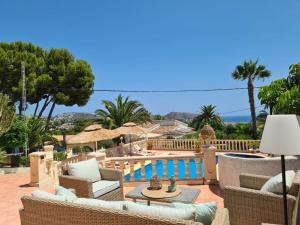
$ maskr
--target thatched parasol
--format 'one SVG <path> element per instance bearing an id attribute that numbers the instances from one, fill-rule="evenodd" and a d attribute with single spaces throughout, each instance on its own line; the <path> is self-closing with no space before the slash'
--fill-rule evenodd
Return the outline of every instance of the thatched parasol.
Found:
<path id="1" fill-rule="evenodd" d="M 114 131 L 118 132 L 121 135 L 135 135 L 139 136 L 147 134 L 148 132 L 147 130 L 143 128 L 132 122 L 127 122 L 129 123 L 126 123 L 121 127 L 115 129 Z"/>
<path id="2" fill-rule="evenodd" d="M 94 124 L 85 128 L 84 131 L 80 132 L 79 134 L 75 135 L 68 140 L 67 143 L 68 144 L 73 144 L 71 145 L 78 144 L 92 143 L 97 142 L 103 140 L 110 140 L 112 139 L 120 136 L 120 134 L 115 131 L 102 128 L 102 126 L 98 124 Z"/>
<path id="3" fill-rule="evenodd" d="M 132 122 L 127 122 L 129 123 L 126 123 L 121 127 L 115 129 L 115 131 L 119 133 L 121 135 L 129 135 L 130 139 L 130 155 L 132 151 L 131 140 L 131 136 L 134 135 L 141 137 L 145 137 L 146 134 L 147 136 L 148 131 L 145 129 Z"/>

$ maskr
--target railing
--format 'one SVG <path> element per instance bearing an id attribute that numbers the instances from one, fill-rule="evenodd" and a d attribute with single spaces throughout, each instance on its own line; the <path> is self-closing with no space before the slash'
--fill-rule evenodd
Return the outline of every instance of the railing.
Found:
<path id="1" fill-rule="evenodd" d="M 157 174 L 162 180 L 166 180 L 172 176 L 177 180 L 204 180 L 203 160 L 203 154 L 191 154 L 187 155 L 175 155 L 155 156 L 151 156 L 121 157 L 117 157 L 107 158 L 105 163 L 107 168 L 115 168 L 121 170 L 124 174 L 124 178 L 125 182 L 136 181 L 143 181 L 150 180 L 152 175 Z"/>
<path id="2" fill-rule="evenodd" d="M 260 140 L 227 140 L 215 139 L 217 140 L 204 141 L 203 144 L 209 144 L 214 145 L 217 149 L 219 151 L 230 151 L 249 152 L 258 151 L 260 143 Z"/>
<path id="3" fill-rule="evenodd" d="M 214 145 L 217 149 L 217 151 L 230 151 L 247 152 L 251 152 L 255 151 L 259 148 L 260 140 L 226 140 L 218 139 L 206 141 L 199 142 L 199 140 L 195 139 L 150 139 L 147 143 L 148 149 L 150 148 L 149 147 L 154 150 L 159 150 L 182 151 L 195 151 L 197 146 L 205 144 L 209 144 Z"/>
<path id="4" fill-rule="evenodd" d="M 190 150 L 194 151 L 196 149 L 196 145 L 198 142 L 198 140 L 196 139 L 149 139 L 147 145 L 149 149 L 149 147 L 150 145 L 153 150 Z"/>

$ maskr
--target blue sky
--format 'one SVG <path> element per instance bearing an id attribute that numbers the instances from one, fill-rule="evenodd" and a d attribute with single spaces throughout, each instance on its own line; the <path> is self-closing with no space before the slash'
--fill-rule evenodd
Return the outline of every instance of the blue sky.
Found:
<path id="1" fill-rule="evenodd" d="M 249 1 L 233 0 L 220 1 L 180 0 L 106 0 L 78 0 L 74 1 L 68 0 L 63 1 L 59 0 L 44 1 L 38 0 L 2 0 L 0 4 L 0 41 L 10 42 L 19 40 L 33 43 L 45 48 L 57 47 L 69 49 L 76 58 L 84 59 L 91 64 L 96 78 L 95 83 L 95 89 L 144 89 L 148 90 L 173 89 L 196 89 L 238 87 L 246 87 L 246 83 L 232 80 L 231 73 L 236 65 L 242 63 L 246 59 L 254 59 L 259 58 L 261 63 L 266 65 L 272 72 L 272 77 L 264 82 L 268 84 L 272 80 L 288 75 L 288 65 L 300 61 L 300 0 L 253 0 Z M 246 90 L 235 92 L 156 94 L 127 94 L 140 101 L 154 114 L 158 113 L 163 114 L 172 111 L 198 112 L 202 104 L 216 104 L 220 113 L 241 109 L 249 107 Z M 82 112 L 92 112 L 101 107 L 101 99 L 115 99 L 118 93 L 95 93 L 85 107 L 57 107 L 55 113 L 75 111 Z M 235 113 L 239 115 L 248 115 L 248 111 Z"/>

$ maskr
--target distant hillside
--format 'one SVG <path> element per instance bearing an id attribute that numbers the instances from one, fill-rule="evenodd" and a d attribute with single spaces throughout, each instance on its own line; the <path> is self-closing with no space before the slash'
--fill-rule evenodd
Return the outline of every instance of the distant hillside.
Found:
<path id="1" fill-rule="evenodd" d="M 89 113 L 81 113 L 75 112 L 71 112 L 69 113 L 65 113 L 59 114 L 52 118 L 53 121 L 63 121 L 65 123 L 72 123 L 77 120 L 88 119 L 96 119 L 98 118 L 97 115 Z"/>
<path id="2" fill-rule="evenodd" d="M 165 117 L 166 119 L 171 120 L 178 120 L 184 122 L 189 122 L 198 114 L 183 112 L 171 112 L 165 115 Z"/>

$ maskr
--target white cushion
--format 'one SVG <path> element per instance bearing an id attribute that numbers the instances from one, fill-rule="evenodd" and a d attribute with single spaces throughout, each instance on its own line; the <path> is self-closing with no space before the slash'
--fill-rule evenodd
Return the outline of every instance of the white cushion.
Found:
<path id="1" fill-rule="evenodd" d="M 173 208 L 169 207 L 153 206 L 148 206 L 139 204 L 132 202 L 126 201 L 125 205 L 124 206 L 125 210 L 131 213 L 136 214 L 134 213 L 148 215 L 156 217 L 160 217 L 177 219 L 190 220 L 194 220 L 195 218 L 195 209 L 191 207 L 189 208 Z"/>
<path id="2" fill-rule="evenodd" d="M 75 197 L 66 196 L 54 195 L 54 194 L 39 190 L 36 190 L 34 191 L 30 194 L 34 197 L 40 198 L 48 200 L 63 201 L 73 202 L 73 200 L 77 197 L 73 198 Z"/>
<path id="3" fill-rule="evenodd" d="M 90 179 L 93 183 L 94 182 L 101 180 L 101 175 L 100 175 L 98 163 L 97 164 L 96 158 L 93 158 L 88 160 L 82 161 L 75 163 L 68 164 L 68 174 L 72 176 L 78 177 L 86 179 Z"/>
<path id="4" fill-rule="evenodd" d="M 120 182 L 118 181 L 100 180 L 101 181 L 94 182 L 92 185 L 92 189 L 94 197 L 94 198 L 98 198 L 98 197 L 103 195 L 107 193 L 120 187 Z"/>
<path id="5" fill-rule="evenodd" d="M 67 189 L 61 186 L 57 185 L 55 187 L 55 194 L 60 196 L 64 196 L 77 197 L 74 193 Z"/>
<path id="6" fill-rule="evenodd" d="M 280 193 L 281 194 L 283 193 L 282 182 L 282 173 L 279 174 L 271 178 L 262 186 L 261 191 L 276 193 Z M 295 172 L 291 170 L 285 172 L 286 178 L 286 187 L 287 191 L 289 190 L 292 185 L 293 180 L 295 176 Z"/>
<path id="7" fill-rule="evenodd" d="M 175 202 L 171 204 L 173 205 L 172 206 L 176 208 L 194 208 L 195 210 L 195 221 L 198 222 L 202 223 L 204 225 L 210 225 L 214 219 L 216 214 L 217 206 L 216 202 L 203 203 L 193 204 L 187 204 Z"/>
<path id="8" fill-rule="evenodd" d="M 95 199 L 82 198 L 78 198 L 74 200 L 73 203 L 75 203 L 83 205 L 92 206 L 96 206 L 104 208 L 112 209 L 123 210 L 123 201 L 106 201 Z"/>

